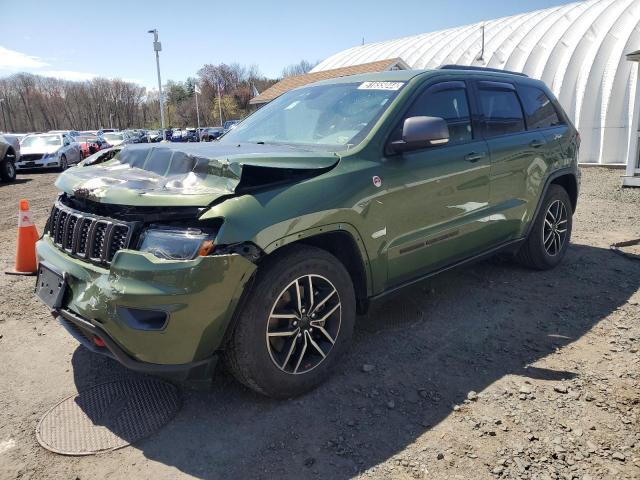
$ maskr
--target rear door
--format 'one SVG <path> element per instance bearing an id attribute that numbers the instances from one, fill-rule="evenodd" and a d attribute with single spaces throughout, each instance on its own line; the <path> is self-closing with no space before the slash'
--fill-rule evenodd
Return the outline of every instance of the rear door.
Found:
<path id="1" fill-rule="evenodd" d="M 485 219 L 494 244 L 500 244 L 523 236 L 525 220 L 531 216 L 531 210 L 536 208 L 535 196 L 538 191 L 534 184 L 542 180 L 546 172 L 546 163 L 547 139 L 541 130 L 527 130 L 522 103 L 514 83 L 506 81 L 477 81 L 475 85 L 479 108 L 482 133 L 488 145 L 491 157 L 489 202 L 490 214 Z"/>
<path id="2" fill-rule="evenodd" d="M 388 270 L 388 285 L 392 286 L 420 276 L 441 266 L 483 250 L 487 245 L 481 230 L 486 226 L 478 221 L 489 202 L 489 157 L 487 144 L 474 129 L 466 81 L 452 80 L 439 82 L 427 87 L 411 105 L 389 140 L 400 139 L 404 118 L 416 116 L 432 116 L 445 118 L 449 127 L 450 139 L 448 143 L 388 157 L 383 163 L 382 177 L 387 192 L 375 206 L 384 213 L 386 227 Z"/>

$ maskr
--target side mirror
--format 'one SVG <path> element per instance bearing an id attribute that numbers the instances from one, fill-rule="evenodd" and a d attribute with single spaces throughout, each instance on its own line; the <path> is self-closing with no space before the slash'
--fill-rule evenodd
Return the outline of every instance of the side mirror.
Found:
<path id="1" fill-rule="evenodd" d="M 416 116 L 405 119 L 403 126 L 402 140 L 391 142 L 390 148 L 393 153 L 398 153 L 447 143 L 449 140 L 449 133 L 448 126 L 445 120 L 440 117 Z"/>

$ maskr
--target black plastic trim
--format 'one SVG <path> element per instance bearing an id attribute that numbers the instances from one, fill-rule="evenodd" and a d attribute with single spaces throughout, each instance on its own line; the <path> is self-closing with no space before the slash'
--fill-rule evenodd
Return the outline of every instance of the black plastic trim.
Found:
<path id="1" fill-rule="evenodd" d="M 465 264 L 476 262 L 493 255 L 499 252 L 516 246 L 523 242 L 526 238 L 519 238 L 519 239 L 508 241 L 491 248 L 480 253 L 450 264 L 409 280 L 386 290 L 369 298 L 372 302 L 377 301 L 391 294 L 396 293 L 404 288 L 421 282 L 427 279 L 449 270 Z"/>
<path id="2" fill-rule="evenodd" d="M 139 361 L 128 355 L 103 329 L 84 318 L 67 309 L 59 309 L 54 311 L 58 316 L 59 320 L 68 332 L 84 346 L 93 352 L 113 358 L 127 368 L 142 373 L 162 376 L 177 380 L 196 379 L 210 377 L 219 357 L 215 354 L 208 358 L 203 360 L 182 364 L 157 364 Z M 87 332 L 105 342 L 106 348 L 99 348 L 81 332 Z M 74 327 L 78 328 L 80 332 L 74 331 Z M 64 323 L 72 323 L 72 327 Z"/>

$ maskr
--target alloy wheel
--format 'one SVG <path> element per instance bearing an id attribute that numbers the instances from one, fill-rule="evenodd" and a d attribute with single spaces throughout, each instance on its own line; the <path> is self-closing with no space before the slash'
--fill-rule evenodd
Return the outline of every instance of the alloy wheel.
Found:
<path id="1" fill-rule="evenodd" d="M 308 274 L 298 278 L 284 288 L 274 303 L 267 322 L 266 339 L 268 350 L 272 361 L 281 371 L 291 374 L 301 374 L 311 371 L 322 363 L 329 355 L 339 335 L 341 319 L 341 303 L 338 291 L 328 279 L 320 275 Z"/>
<path id="2" fill-rule="evenodd" d="M 543 242 L 546 252 L 551 256 L 557 255 L 562 249 L 566 240 L 567 232 L 567 225 L 568 219 L 567 210 L 564 203 L 560 200 L 556 200 L 549 205 L 545 216 L 543 230 Z"/>

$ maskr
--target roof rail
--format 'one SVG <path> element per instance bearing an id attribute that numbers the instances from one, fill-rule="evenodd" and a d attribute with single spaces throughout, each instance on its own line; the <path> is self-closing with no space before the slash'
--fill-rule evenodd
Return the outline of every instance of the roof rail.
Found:
<path id="1" fill-rule="evenodd" d="M 454 70 L 461 70 L 482 71 L 499 73 L 510 74 L 519 76 L 528 77 L 525 73 L 518 72 L 498 69 L 494 68 L 475 66 L 470 66 L 454 64 L 445 64 L 447 65 L 442 65 L 437 69 Z"/>

